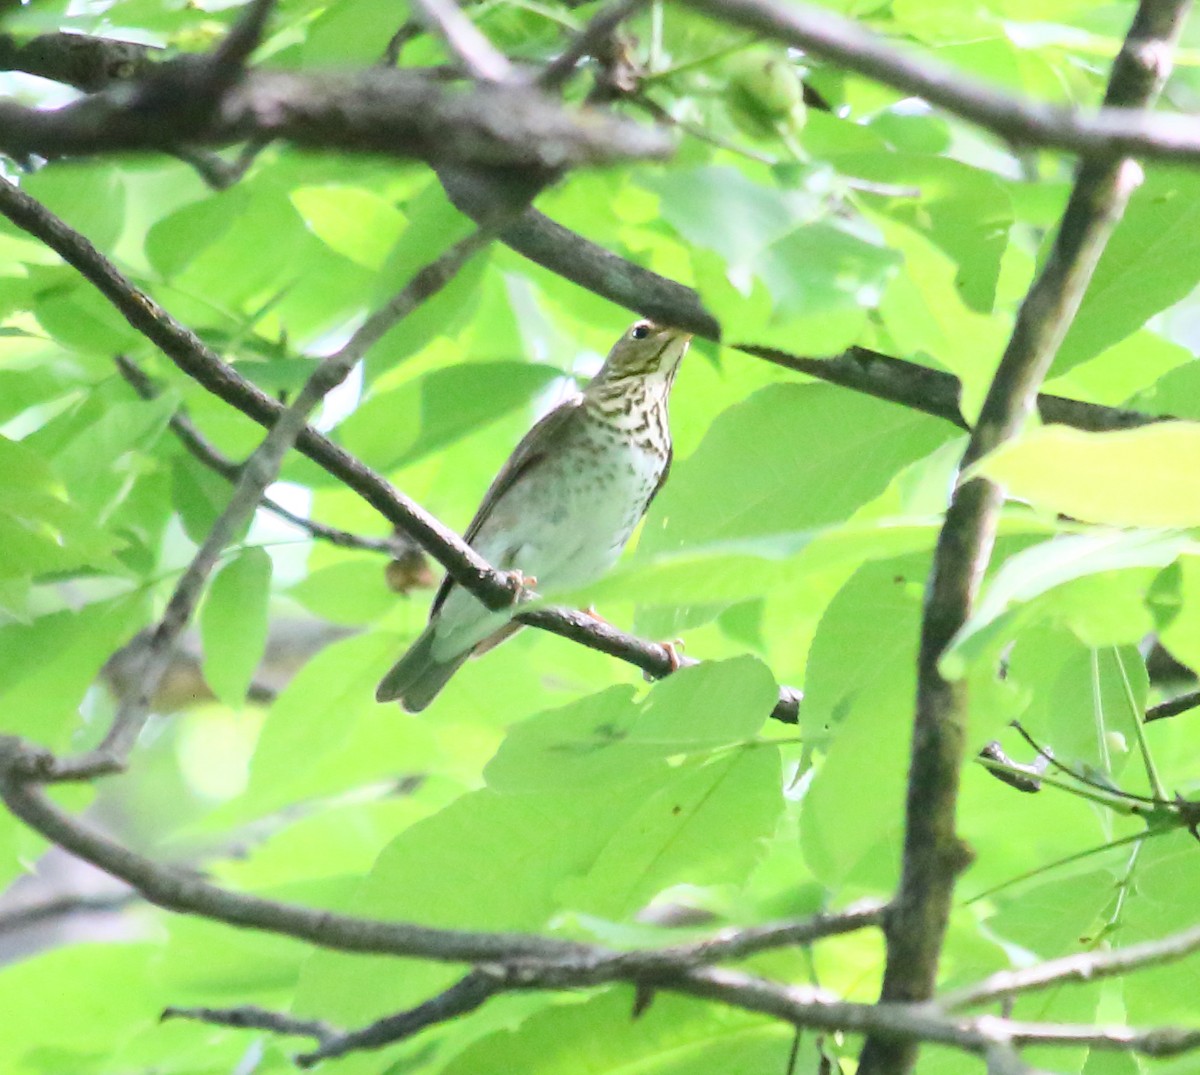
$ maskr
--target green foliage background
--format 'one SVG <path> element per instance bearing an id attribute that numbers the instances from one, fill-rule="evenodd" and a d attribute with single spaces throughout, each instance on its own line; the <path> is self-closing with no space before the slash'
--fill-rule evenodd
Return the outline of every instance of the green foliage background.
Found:
<path id="1" fill-rule="evenodd" d="M 211 698 L 154 723 L 126 776 L 98 788 L 95 815 L 155 858 L 196 863 L 231 888 L 348 912 L 461 928 L 545 931 L 618 945 L 682 940 L 690 928 L 657 925 L 676 907 L 739 925 L 890 895 L 897 878 L 922 586 L 963 434 L 948 423 L 698 342 L 674 390 L 675 472 L 622 566 L 587 595 L 614 622 L 655 638 L 682 635 L 702 663 L 650 688 L 623 664 L 534 630 L 462 670 L 429 713 L 413 716 L 373 703 L 373 684 L 424 623 L 428 593 L 392 594 L 380 555 L 331 547 L 263 514 L 225 558 L 198 618 Z M 783 58 L 835 107 L 765 132 L 747 120 L 733 62 L 753 41 L 677 7 L 656 7 L 634 21 L 649 97 L 688 125 L 672 162 L 571 175 L 537 200 L 541 211 L 632 260 L 697 288 L 731 340 L 826 356 L 858 343 L 956 374 L 975 413 L 1069 188 L 1070 162 L 1055 154 L 1018 153 L 878 85 L 796 57 Z M 113 709 L 96 676 L 113 650 L 149 624 L 230 490 L 186 453 L 166 425 L 180 404 L 220 449 L 241 459 L 262 437 L 258 427 L 178 373 L 51 252 L 7 224 L 0 231 L 0 727 L 62 752 L 94 744 Z M 972 752 L 997 735 L 1019 756 L 1011 719 L 1101 783 L 1149 794 L 1135 728 L 1152 692 L 1139 643 L 1153 630 L 1185 664 L 1200 661 L 1197 428 L 1156 427 L 1117 436 L 1042 429 L 983 465 L 1014 494 L 980 605 L 945 666 L 972 681 Z M 464 227 L 427 167 L 268 148 L 236 187 L 214 194 L 188 166 L 165 156 L 53 163 L 19 181 L 270 394 L 295 391 L 323 353 Z M 61 946 L 0 970 L 4 1071 L 15 1075 L 290 1071 L 287 1041 L 157 1018 L 163 1006 L 258 1004 L 354 1026 L 429 997 L 462 968 L 335 953 L 144 908 L 131 911 L 132 937 Z M 631 316 L 498 245 L 372 351 L 359 382 L 327 404 L 320 427 L 451 526 L 464 527 L 489 479 L 536 414 L 592 369 Z M 1200 864 L 1194 839 L 1178 828 L 1052 866 L 1146 830 L 1143 823 L 1059 788 L 1021 796 L 973 764 L 965 774 L 960 829 L 977 856 L 961 883 L 942 968 L 946 987 L 1028 960 L 1150 938 L 1193 923 Z M 792 1037 L 774 1022 L 665 996 L 633 1022 L 629 989 L 516 996 L 390 1050 L 327 1064 L 337 1073 L 783 1072 Z M 1200 419 L 1200 382 L 1194 361 L 1200 177 L 1157 165 L 1131 202 L 1046 388 L 1081 399 Z M 1133 6 L 1069 0 L 831 4 L 1013 92 L 1066 104 L 1094 105 Z M 405 12 L 384 0 L 283 0 L 263 61 L 280 66 L 375 63 Z M 14 34 L 62 28 L 203 49 L 237 13 L 221 3 L 118 0 L 87 13 L 47 0 L 6 20 Z M 1019 1000 L 1016 1018 L 1194 1023 L 1195 965 L 1183 964 Z M 883 954 L 876 936 L 859 934 L 755 961 L 762 973 L 874 1001 Z M 542 62 L 599 5 L 485 0 L 471 14 L 501 50 Z M 245 701 L 273 623 L 300 617 L 351 629 L 310 660 L 269 705 Z M 334 526 L 384 537 L 383 520 L 327 475 L 293 454 L 281 496 Z M 1200 772 L 1196 720 L 1186 716 L 1146 726 L 1147 745 L 1168 793 L 1194 794 Z M 14 879 L 45 849 L 14 818 L 0 815 L 0 880 Z M 1081 1051 L 1031 1058 L 1086 1075 L 1134 1074 L 1142 1060 Z M 140 401 L 114 369 L 114 353 L 130 355 L 165 389 L 158 401 Z M 780 682 L 805 689 L 798 730 L 765 721 Z M 1169 93 L 1195 101 L 1199 40 L 1190 34 Z M 928 1049 L 921 1075 L 982 1070 L 982 1063 Z M 403 51 L 405 65 L 443 62 L 438 43 L 423 35 Z M 815 1070 L 817 1041 L 807 1035 L 798 1070 Z M 852 1058 L 856 1043 L 825 1040 L 824 1051 Z M 63 799 L 82 810 L 91 793 L 75 788 Z"/>

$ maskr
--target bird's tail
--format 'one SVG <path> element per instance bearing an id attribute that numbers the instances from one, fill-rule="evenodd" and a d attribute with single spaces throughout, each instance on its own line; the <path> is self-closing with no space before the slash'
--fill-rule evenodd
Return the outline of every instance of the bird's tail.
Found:
<path id="1" fill-rule="evenodd" d="M 432 623 L 384 677 L 377 688 L 376 701 L 381 702 L 396 700 L 409 712 L 417 712 L 427 707 L 470 654 L 469 649 L 444 661 L 437 661 L 432 654 L 435 632 Z"/>

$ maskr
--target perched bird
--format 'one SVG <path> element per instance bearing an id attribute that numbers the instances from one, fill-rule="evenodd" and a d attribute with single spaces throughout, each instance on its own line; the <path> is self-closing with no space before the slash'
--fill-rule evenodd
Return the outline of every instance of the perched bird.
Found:
<path id="1" fill-rule="evenodd" d="M 494 479 L 465 534 L 467 542 L 497 569 L 517 572 L 544 588 L 578 587 L 595 580 L 612 566 L 668 474 L 672 453 L 667 402 L 675 374 L 692 337 L 688 332 L 642 320 L 630 327 L 614 345 L 604 364 L 580 395 L 559 405 L 533 426 Z M 485 652 L 519 630 L 514 609 L 492 611 L 447 576 L 434 598 L 428 626 L 377 687 L 378 701 L 398 699 L 408 711 L 424 710 L 469 655 Z"/>

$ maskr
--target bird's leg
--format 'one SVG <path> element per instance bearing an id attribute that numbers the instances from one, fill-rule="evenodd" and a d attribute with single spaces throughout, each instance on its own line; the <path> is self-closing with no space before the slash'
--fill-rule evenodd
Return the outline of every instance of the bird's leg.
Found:
<path id="1" fill-rule="evenodd" d="M 684 640 L 681 638 L 677 638 L 672 641 L 662 641 L 660 644 L 666 652 L 670 663 L 672 673 L 679 670 L 681 663 L 680 652 L 684 647 Z"/>
<path id="2" fill-rule="evenodd" d="M 684 639 L 677 638 L 672 641 L 662 641 L 658 643 L 666 652 L 670 666 L 669 674 L 678 671 L 682 664 L 680 652 L 684 647 Z M 646 682 L 652 682 L 661 677 L 655 676 L 648 671 L 643 671 L 643 677 Z"/>
<path id="3" fill-rule="evenodd" d="M 536 596 L 533 588 L 537 585 L 538 579 L 532 575 L 526 575 L 518 569 L 510 569 L 506 574 L 513 588 L 514 593 L 513 600 L 514 605 Z"/>

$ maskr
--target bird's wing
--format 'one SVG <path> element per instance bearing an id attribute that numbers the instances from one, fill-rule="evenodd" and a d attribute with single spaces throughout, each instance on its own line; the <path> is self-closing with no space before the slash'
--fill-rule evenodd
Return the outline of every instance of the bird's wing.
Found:
<path id="1" fill-rule="evenodd" d="M 660 491 L 668 478 L 673 459 L 673 445 L 668 443 L 665 463 L 662 471 L 659 476 L 658 480 L 647 501 L 643 515 L 647 511 Z"/>
<path id="2" fill-rule="evenodd" d="M 565 400 L 541 418 L 524 436 L 492 482 L 464 535 L 468 544 L 473 542 L 484 522 L 498 502 L 529 468 L 542 458 L 557 435 L 582 406 L 582 397 Z M 431 605 L 430 618 L 436 616 L 454 584 L 452 577 L 447 573 L 440 586 Z"/>

